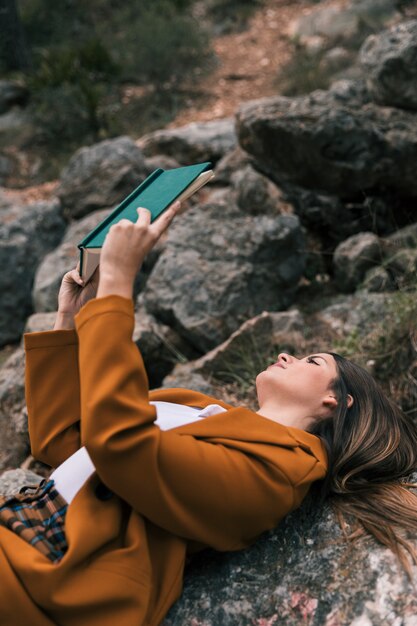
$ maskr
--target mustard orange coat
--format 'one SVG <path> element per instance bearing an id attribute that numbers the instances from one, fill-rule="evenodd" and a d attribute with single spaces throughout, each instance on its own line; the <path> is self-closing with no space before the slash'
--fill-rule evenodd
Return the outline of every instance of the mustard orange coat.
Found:
<path id="1" fill-rule="evenodd" d="M 284 516 L 300 504 L 312 482 L 325 476 L 327 459 L 320 439 L 299 429 L 285 427 L 242 407 L 234 408 L 212 397 L 184 389 L 149 390 L 141 354 L 132 340 L 134 325 L 134 301 L 116 294 L 88 301 L 75 317 L 76 329 L 26 333 L 24 337 L 26 353 L 26 395 L 32 451 L 35 457 L 55 468 L 84 444 L 97 470 L 85 483 L 67 509 L 66 526 L 68 551 L 57 565 L 4 527 L 0 527 L 0 625 L 5 626 L 115 626 L 157 626 L 181 592 L 186 554 L 208 546 L 221 551 L 236 550 L 249 546 L 262 532 L 275 527 Z M 161 400 L 200 407 L 217 402 L 228 411 L 164 432 L 154 425 L 157 413 L 148 400 Z M 106 498 L 101 481 L 115 494 Z"/>

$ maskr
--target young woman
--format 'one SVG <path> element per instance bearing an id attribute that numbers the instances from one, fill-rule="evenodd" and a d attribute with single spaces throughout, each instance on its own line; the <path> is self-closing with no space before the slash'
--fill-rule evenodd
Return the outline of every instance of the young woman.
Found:
<path id="1" fill-rule="evenodd" d="M 408 545 L 395 528 L 414 528 L 417 520 L 416 499 L 400 481 L 416 467 L 417 434 L 414 426 L 386 399 L 366 372 L 336 355 L 322 352 L 299 359 L 284 353 L 256 377 L 259 411 L 233 406 L 203 394 L 183 389 L 149 390 L 142 358 L 132 338 L 134 326 L 133 281 L 144 258 L 175 216 L 179 206 L 174 205 L 152 225 L 148 211 L 140 208 L 136 224 L 124 219 L 110 229 L 101 252 L 100 270 L 85 287 L 76 268 L 64 276 L 59 296 L 59 309 L 54 331 L 26 333 L 26 396 L 33 456 L 57 469 L 29 494 L 30 488 L 0 504 L 0 623 L 5 626 L 28 624 L 32 626 L 157 626 L 180 594 L 186 556 L 207 547 L 223 551 L 243 549 L 300 505 L 313 483 L 320 484 L 323 496 L 333 495 L 340 510 L 354 514 L 364 526 L 395 550 Z"/>

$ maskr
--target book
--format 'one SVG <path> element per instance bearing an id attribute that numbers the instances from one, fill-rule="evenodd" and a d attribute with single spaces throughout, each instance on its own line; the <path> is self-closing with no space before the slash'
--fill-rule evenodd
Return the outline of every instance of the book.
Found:
<path id="1" fill-rule="evenodd" d="M 184 201 L 214 177 L 211 161 L 197 164 L 166 170 L 159 168 L 155 170 L 133 191 L 101 222 L 76 245 L 80 251 L 80 268 L 79 272 L 85 283 L 89 280 L 99 264 L 101 250 L 106 236 L 111 226 L 122 219 L 128 219 L 135 223 L 138 218 L 137 208 L 142 206 L 151 211 L 153 221 L 176 200 Z"/>

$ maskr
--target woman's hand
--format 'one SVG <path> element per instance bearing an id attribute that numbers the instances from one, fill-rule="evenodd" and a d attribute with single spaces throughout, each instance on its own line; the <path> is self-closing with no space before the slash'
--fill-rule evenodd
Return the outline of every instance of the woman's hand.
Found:
<path id="1" fill-rule="evenodd" d="M 138 217 L 136 223 L 124 218 L 110 227 L 101 250 L 100 259 L 100 277 L 97 298 L 112 294 L 117 294 L 127 297 L 132 297 L 134 280 L 146 256 L 169 226 L 181 206 L 178 201 L 170 206 L 155 222 L 151 224 L 151 214 L 148 209 L 141 207 L 137 209 Z"/>
<path id="2" fill-rule="evenodd" d="M 63 277 L 58 297 L 58 311 L 55 329 L 60 328 L 74 328 L 73 318 L 84 305 L 88 301 L 96 296 L 99 282 L 100 272 L 98 266 L 86 285 L 81 278 L 79 272 L 79 261 L 77 267 L 67 272 Z"/>
<path id="3" fill-rule="evenodd" d="M 65 274 L 62 280 L 58 298 L 58 310 L 63 313 L 75 315 L 86 302 L 95 297 L 98 288 L 100 273 L 99 265 L 85 286 L 79 272 L 79 261 L 77 267 Z"/>

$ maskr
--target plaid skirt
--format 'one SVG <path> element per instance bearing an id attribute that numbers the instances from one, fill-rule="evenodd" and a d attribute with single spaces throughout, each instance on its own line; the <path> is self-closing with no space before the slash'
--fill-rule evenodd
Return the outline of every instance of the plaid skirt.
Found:
<path id="1" fill-rule="evenodd" d="M 0 526 L 4 526 L 19 536 L 55 563 L 60 561 L 67 549 L 67 544 L 65 534 L 65 517 L 68 506 L 67 502 L 54 486 L 54 480 L 43 479 L 38 485 L 22 487 L 17 495 L 0 497 Z"/>

